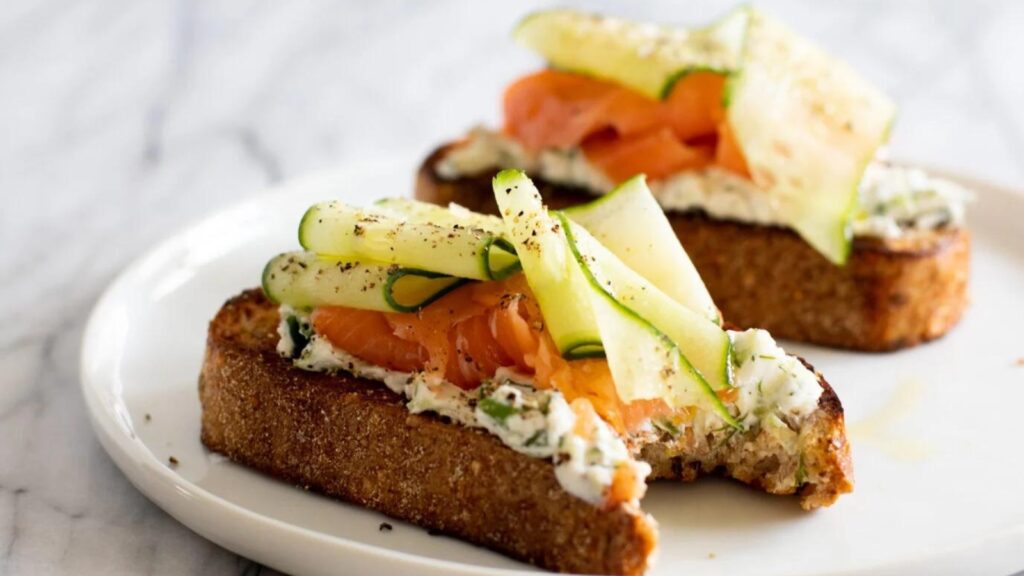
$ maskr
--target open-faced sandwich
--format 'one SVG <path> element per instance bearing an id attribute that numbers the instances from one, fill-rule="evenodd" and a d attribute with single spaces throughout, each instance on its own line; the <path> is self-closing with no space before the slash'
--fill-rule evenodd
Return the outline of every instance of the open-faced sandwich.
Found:
<path id="1" fill-rule="evenodd" d="M 601 200 L 563 212 L 549 211 L 533 183 L 521 172 L 508 170 L 492 180 L 500 217 L 403 199 L 385 200 L 362 210 L 333 201 L 312 206 L 300 222 L 301 250 L 274 257 L 265 267 L 262 287 L 229 299 L 211 323 L 200 381 L 203 444 L 235 461 L 284 480 L 555 570 L 584 573 L 640 574 L 650 565 L 657 542 L 657 524 L 639 508 L 649 479 L 690 481 L 704 474 L 721 474 L 772 494 L 793 495 L 806 510 L 828 505 L 852 488 L 852 472 L 841 404 L 824 379 L 800 359 L 786 354 L 765 330 L 731 331 L 722 326 L 720 314 L 642 177 L 631 179 Z"/>
<path id="2" fill-rule="evenodd" d="M 957 322 L 966 304 L 969 242 L 962 215 L 969 194 L 957 185 L 884 160 L 880 151 L 887 139 L 896 109 L 887 97 L 845 65 L 761 13 L 744 7 L 703 29 L 690 30 L 630 22 L 565 10 L 542 12 L 527 17 L 515 30 L 515 39 L 542 55 L 551 67 L 517 79 L 505 89 L 503 130 L 475 129 L 462 140 L 440 147 L 422 164 L 417 181 L 417 198 L 442 204 L 454 202 L 481 212 L 494 212 L 489 179 L 501 168 L 520 168 L 533 174 L 547 204 L 558 208 L 581 203 L 642 172 L 727 320 L 740 326 L 766 328 L 779 337 L 860 350 L 891 350 L 942 336 Z"/>

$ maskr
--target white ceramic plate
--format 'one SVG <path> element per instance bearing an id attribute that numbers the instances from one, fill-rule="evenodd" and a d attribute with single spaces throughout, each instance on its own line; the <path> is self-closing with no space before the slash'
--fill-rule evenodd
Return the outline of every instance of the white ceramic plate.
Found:
<path id="1" fill-rule="evenodd" d="M 846 408 L 857 478 L 856 491 L 825 511 L 802 513 L 794 499 L 767 496 L 729 482 L 709 479 L 692 485 L 655 484 L 642 504 L 661 524 L 661 548 L 654 574 L 964 574 L 1007 574 L 1024 567 L 1024 457 L 1021 408 L 1024 400 L 1024 238 L 1024 197 L 985 186 L 971 212 L 973 233 L 972 304 L 960 326 L 940 341 L 894 354 L 857 354 L 789 344 L 788 350 L 804 355 L 829 378 Z M 261 267 L 272 254 L 297 247 L 295 230 L 305 206 L 328 197 L 359 203 L 409 192 L 411 163 L 386 161 L 306 178 L 215 215 L 167 240 L 124 271 L 97 304 L 84 335 L 81 370 L 83 390 L 97 435 L 116 463 L 143 493 L 193 530 L 225 547 L 280 570 L 297 574 L 374 573 L 461 574 L 503 574 L 531 568 L 495 554 L 391 519 L 394 531 L 380 532 L 381 515 L 299 490 L 231 463 L 204 450 L 199 441 L 200 410 L 196 381 L 202 358 L 207 323 L 226 298 L 258 283 Z"/>

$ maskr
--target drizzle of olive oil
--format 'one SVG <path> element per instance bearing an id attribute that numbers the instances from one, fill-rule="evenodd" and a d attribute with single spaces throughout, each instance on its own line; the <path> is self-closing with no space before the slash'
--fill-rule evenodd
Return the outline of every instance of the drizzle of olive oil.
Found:
<path id="1" fill-rule="evenodd" d="M 871 415 L 848 426 L 849 437 L 856 442 L 869 444 L 896 460 L 907 461 L 920 461 L 929 458 L 935 451 L 927 442 L 892 431 L 896 424 L 915 409 L 922 396 L 923 386 L 919 380 L 911 378 L 905 380 L 895 388 L 886 403 Z"/>

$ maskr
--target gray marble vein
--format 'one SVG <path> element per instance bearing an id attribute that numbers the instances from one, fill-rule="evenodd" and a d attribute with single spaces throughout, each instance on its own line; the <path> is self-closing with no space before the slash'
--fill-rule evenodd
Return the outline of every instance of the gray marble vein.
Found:
<path id="1" fill-rule="evenodd" d="M 58 0 L 0 2 L 0 453 L 0 574 L 272 574 L 193 534 L 139 494 L 113 465 L 91 433 L 78 387 L 77 360 L 85 315 L 114 274 L 155 242 L 210 210 L 237 202 L 276 182 L 312 170 L 397 151 L 424 152 L 475 123 L 496 121 L 502 86 L 539 62 L 507 40 L 512 21 L 543 2 L 486 3 L 469 0 L 356 2 Z M 1012 1 L 883 0 L 825 3 L 808 0 L 780 0 L 759 3 L 858 67 L 902 102 L 902 112 L 892 145 L 894 155 L 1019 186 L 1024 180 L 1024 78 L 1014 70 L 1024 61 L 1024 3 Z M 597 9 L 674 22 L 696 22 L 725 10 L 730 4 L 708 0 L 635 2 L 603 0 L 588 4 Z"/>

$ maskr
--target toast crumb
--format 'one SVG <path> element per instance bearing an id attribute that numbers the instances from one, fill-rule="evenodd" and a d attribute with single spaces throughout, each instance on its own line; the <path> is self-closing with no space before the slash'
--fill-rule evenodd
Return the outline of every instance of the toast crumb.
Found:
<path id="1" fill-rule="evenodd" d="M 380 532 L 390 532 L 393 530 L 393 526 L 389 523 L 387 522 L 384 522 L 380 523 L 379 528 L 378 528 Z"/>
<path id="2" fill-rule="evenodd" d="M 179 461 L 175 456 L 171 456 L 168 458 L 168 462 L 171 467 L 176 467 L 179 465 Z"/>

